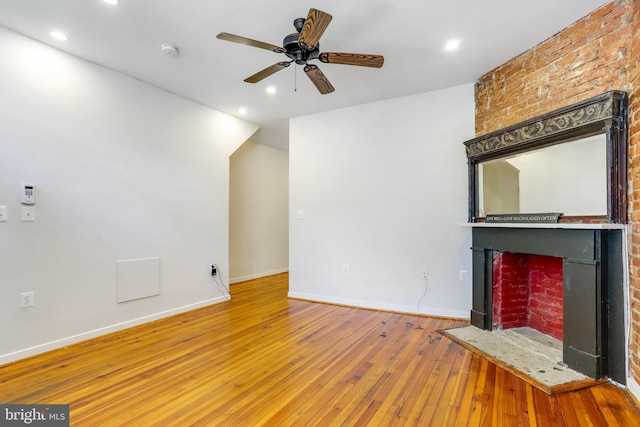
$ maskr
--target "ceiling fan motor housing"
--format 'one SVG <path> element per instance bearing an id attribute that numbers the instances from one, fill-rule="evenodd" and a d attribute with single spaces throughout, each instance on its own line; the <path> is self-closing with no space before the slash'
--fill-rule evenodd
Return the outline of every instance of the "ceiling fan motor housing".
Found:
<path id="1" fill-rule="evenodd" d="M 319 54 L 319 44 L 311 51 L 306 50 L 299 45 L 299 33 L 293 33 L 286 36 L 283 41 L 283 47 L 286 51 L 284 54 L 296 62 L 296 64 L 302 65 L 306 64 L 308 60 L 314 59 L 318 58 Z"/>

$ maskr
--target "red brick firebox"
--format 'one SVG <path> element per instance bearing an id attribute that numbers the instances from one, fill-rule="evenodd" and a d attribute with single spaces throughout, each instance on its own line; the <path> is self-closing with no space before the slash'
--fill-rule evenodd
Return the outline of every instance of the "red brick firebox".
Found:
<path id="1" fill-rule="evenodd" d="M 529 327 L 560 340 L 563 340 L 563 266 L 562 258 L 549 256 L 503 252 L 495 252 L 493 259 L 493 327 L 505 329 L 520 327 Z"/>

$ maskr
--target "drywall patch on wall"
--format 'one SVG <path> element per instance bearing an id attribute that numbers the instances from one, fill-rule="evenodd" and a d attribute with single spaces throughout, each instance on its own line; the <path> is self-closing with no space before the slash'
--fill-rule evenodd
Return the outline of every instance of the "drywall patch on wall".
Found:
<path id="1" fill-rule="evenodd" d="M 121 303 L 138 299 L 159 295 L 160 293 L 160 257 L 128 260 L 122 260 L 117 262 L 117 302 Z"/>

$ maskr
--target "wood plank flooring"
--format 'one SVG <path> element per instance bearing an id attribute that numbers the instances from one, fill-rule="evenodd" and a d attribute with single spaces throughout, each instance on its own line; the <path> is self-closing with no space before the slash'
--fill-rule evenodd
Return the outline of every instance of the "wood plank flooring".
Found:
<path id="1" fill-rule="evenodd" d="M 611 384 L 550 396 L 439 334 L 437 330 L 460 326 L 466 322 L 313 303 L 287 299 L 288 275 L 282 274 L 231 285 L 232 300 L 105 336 L 0 367 L 0 403 L 70 403 L 71 426 L 453 426 L 640 426 L 640 411 L 625 391 Z"/>

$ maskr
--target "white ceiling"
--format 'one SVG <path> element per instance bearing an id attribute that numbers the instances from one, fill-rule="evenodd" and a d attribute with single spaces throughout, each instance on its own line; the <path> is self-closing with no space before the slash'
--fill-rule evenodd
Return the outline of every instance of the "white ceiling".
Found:
<path id="1" fill-rule="evenodd" d="M 542 0 L 528 1 L 506 0 L 458 0 L 438 1 L 412 0 L 344 0 L 340 1 L 274 0 L 121 0 L 119 6 L 111 6 L 100 0 L 0 0 L 0 25 L 87 60 L 118 71 L 213 108 L 263 126 L 254 139 L 265 144 L 288 149 L 288 118 L 344 107 L 435 90 L 473 82 L 481 75 L 551 36 L 607 2 L 603 0 Z M 320 51 L 378 54 L 385 55 L 385 65 L 379 69 L 316 62 L 337 91 L 321 96 L 299 66 L 291 66 L 256 84 L 244 83 L 243 79 L 268 66 L 287 59 L 283 54 L 215 39 L 218 33 L 227 32 L 281 46 L 284 35 L 295 32 L 293 19 L 306 16 L 311 7 L 330 13 L 334 17 L 320 41 Z M 176 45 L 181 53 L 177 58 L 162 54 L 160 47 L 164 42 Z M 458 52 L 445 52 L 442 46 L 452 37 L 463 41 Z M 65 31 L 70 39 L 65 42 L 54 40 L 48 34 L 53 28 Z M 278 89 L 275 95 L 266 94 L 267 85 Z M 243 106 L 249 113 L 243 117 L 237 112 Z"/>

